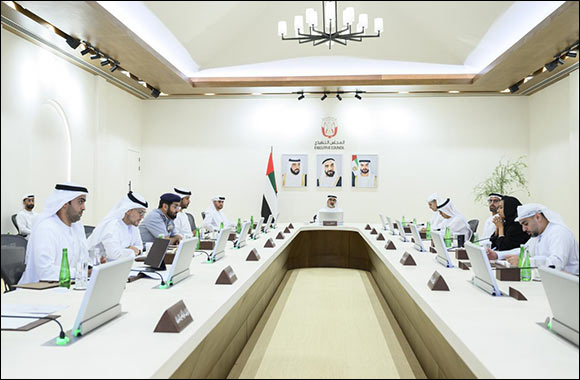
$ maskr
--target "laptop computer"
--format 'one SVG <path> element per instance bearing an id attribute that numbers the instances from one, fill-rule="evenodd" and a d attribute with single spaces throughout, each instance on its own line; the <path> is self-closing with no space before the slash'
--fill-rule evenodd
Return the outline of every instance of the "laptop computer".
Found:
<path id="1" fill-rule="evenodd" d="M 395 221 L 395 225 L 398 231 L 399 236 L 401 241 L 405 242 L 409 241 L 406 238 L 404 227 L 403 227 L 401 222 L 397 220 Z"/>
<path id="2" fill-rule="evenodd" d="M 256 228 L 253 233 L 252 237 L 254 240 L 258 238 L 261 233 L 261 228 L 264 221 L 264 219 L 262 216 L 257 223 Z"/>
<path id="3" fill-rule="evenodd" d="M 389 228 L 392 235 L 395 235 L 395 229 L 391 219 L 388 215 L 387 217 L 386 217 Z"/>
<path id="4" fill-rule="evenodd" d="M 268 233 L 269 230 L 273 219 L 273 215 L 271 214 L 270 213 L 266 222 L 263 227 L 263 231 L 264 233 Z"/>
<path id="5" fill-rule="evenodd" d="M 194 238 L 190 239 L 185 239 L 181 240 L 177 248 L 174 259 L 168 272 L 167 281 L 169 285 L 174 285 L 186 278 L 190 275 L 190 265 L 197 246 L 198 238 Z"/>
<path id="6" fill-rule="evenodd" d="M 165 254 L 169 245 L 170 240 L 168 239 L 156 238 L 152 245 L 146 258 L 144 264 L 149 266 L 143 270 L 166 270 L 166 266 L 164 260 Z"/>
<path id="7" fill-rule="evenodd" d="M 441 264 L 449 268 L 453 268 L 454 266 L 451 261 L 449 254 L 444 242 L 442 233 L 437 231 L 432 231 L 431 234 L 432 240 L 434 244 L 437 253 L 436 260 Z"/>
<path id="8" fill-rule="evenodd" d="M 121 314 L 121 306 L 119 302 L 126 285 L 128 275 L 134 261 L 132 257 L 127 257 L 93 267 L 89 283 L 73 326 L 73 336 L 83 335 L 109 321 Z"/>
<path id="9" fill-rule="evenodd" d="M 325 222 L 337 222 L 337 225 L 342 225 L 343 223 L 344 212 L 336 212 L 320 211 L 319 214 L 319 222 L 321 225 Z"/>
<path id="10" fill-rule="evenodd" d="M 418 228 L 415 224 L 410 224 L 411 231 L 414 241 L 415 239 L 414 248 L 417 250 L 421 252 L 425 252 L 426 250 L 424 247 Z"/>
<path id="11" fill-rule="evenodd" d="M 550 305 L 553 316 L 551 319 L 551 330 L 577 345 L 579 345 L 579 277 L 562 271 L 547 267 L 539 267 L 538 270 L 540 274 L 542 284 Z"/>
<path id="12" fill-rule="evenodd" d="M 221 259 L 225 256 L 225 252 L 226 244 L 228 241 L 229 236 L 233 229 L 232 227 L 228 227 L 221 230 L 216 241 L 214 248 L 210 257 L 212 261 L 216 261 Z"/>
<path id="13" fill-rule="evenodd" d="M 250 222 L 247 221 L 242 224 L 242 228 L 238 238 L 234 243 L 234 247 L 237 248 L 241 248 L 246 245 L 246 242 L 248 234 L 250 227 Z"/>
<path id="14" fill-rule="evenodd" d="M 501 296 L 502 294 L 499 288 L 491 267 L 487 254 L 484 247 L 469 242 L 465 242 L 465 247 L 472 269 L 474 272 L 474 276 L 472 280 L 473 284 L 494 296 Z"/>

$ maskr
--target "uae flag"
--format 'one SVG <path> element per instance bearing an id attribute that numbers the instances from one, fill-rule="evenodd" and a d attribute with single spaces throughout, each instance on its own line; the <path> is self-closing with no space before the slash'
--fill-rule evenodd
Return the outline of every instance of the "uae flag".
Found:
<path id="1" fill-rule="evenodd" d="M 261 211 L 261 215 L 264 219 L 264 223 L 267 220 L 269 215 L 273 215 L 273 218 L 277 218 L 278 213 L 277 196 L 277 189 L 273 161 L 273 153 L 271 148 L 267 168 L 265 186 L 263 197 L 262 207 Z"/>

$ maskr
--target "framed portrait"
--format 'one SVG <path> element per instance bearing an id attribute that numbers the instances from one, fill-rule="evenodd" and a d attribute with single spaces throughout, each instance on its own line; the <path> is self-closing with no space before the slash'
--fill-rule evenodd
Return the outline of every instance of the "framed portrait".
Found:
<path id="1" fill-rule="evenodd" d="M 307 187 L 308 161 L 308 155 L 304 154 L 282 154 L 282 175 L 281 182 L 283 187 L 302 188 Z"/>
<path id="2" fill-rule="evenodd" d="M 357 188 L 376 188 L 378 184 L 378 155 L 357 154 L 353 154 L 351 164 L 351 175 L 352 187 Z"/>
<path id="3" fill-rule="evenodd" d="M 331 187 L 329 188 L 342 187 L 342 181 L 343 183 L 342 174 L 342 155 L 338 154 L 319 154 L 317 157 L 317 180 L 316 178 L 317 187 Z"/>

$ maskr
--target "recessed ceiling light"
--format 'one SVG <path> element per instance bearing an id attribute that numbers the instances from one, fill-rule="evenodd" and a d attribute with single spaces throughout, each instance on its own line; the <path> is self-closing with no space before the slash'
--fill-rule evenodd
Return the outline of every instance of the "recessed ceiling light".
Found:
<path id="1" fill-rule="evenodd" d="M 252 93 L 252 95 L 257 96 L 264 95 L 261 93 Z"/>
<path id="2" fill-rule="evenodd" d="M 409 92 L 407 91 L 400 91 L 397 93 L 402 94 L 409 94 Z"/>
<path id="3" fill-rule="evenodd" d="M 147 87 L 147 83 L 144 81 L 140 81 L 142 80 L 138 81 L 138 84 L 139 82 L 142 86 Z"/>
<path id="4" fill-rule="evenodd" d="M 168 94 L 162 92 L 161 91 L 160 96 L 168 96 Z"/>
<path id="5" fill-rule="evenodd" d="M 509 88 L 507 88 L 501 91 L 499 92 L 504 93 L 510 93 L 510 92 Z"/>
<path id="6" fill-rule="evenodd" d="M 528 82 L 529 80 L 533 79 L 533 76 L 528 76 L 524 79 L 524 83 Z"/>
<path id="7" fill-rule="evenodd" d="M 12 8 L 16 10 L 16 6 L 14 2 L 12 1 L 4 1 L 5 4 Z"/>
<path id="8" fill-rule="evenodd" d="M 459 93 L 459 91 L 453 90 L 451 91 L 447 91 L 451 94 L 455 94 Z"/>
<path id="9" fill-rule="evenodd" d="M 205 96 L 213 96 L 217 94 L 214 93 L 204 93 Z"/>

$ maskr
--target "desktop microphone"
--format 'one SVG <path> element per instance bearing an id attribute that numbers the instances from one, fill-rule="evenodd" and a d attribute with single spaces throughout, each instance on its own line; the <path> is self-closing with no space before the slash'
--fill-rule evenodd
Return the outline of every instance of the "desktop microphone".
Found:
<path id="1" fill-rule="evenodd" d="M 1 317 L 8 318 L 29 319 L 33 319 L 37 320 L 42 319 L 53 321 L 57 323 L 60 329 L 59 337 L 56 340 L 56 344 L 59 345 L 66 345 L 70 340 L 70 338 L 66 336 L 63 328 L 59 321 L 55 318 L 47 316 L 43 317 L 22 316 L 2 315 L 1 316 Z"/>
<path id="2" fill-rule="evenodd" d="M 131 271 L 136 271 L 140 273 L 153 273 L 157 274 L 160 277 L 161 281 L 160 288 L 167 288 L 167 286 L 164 280 L 162 275 L 161 274 L 157 272 L 152 270 L 150 271 L 146 271 L 135 269 L 131 269 Z"/>

